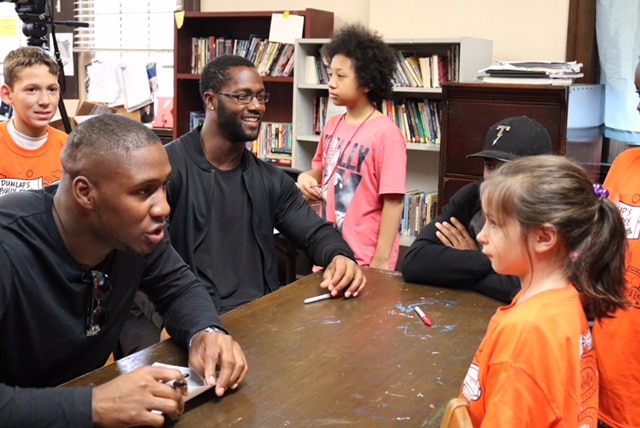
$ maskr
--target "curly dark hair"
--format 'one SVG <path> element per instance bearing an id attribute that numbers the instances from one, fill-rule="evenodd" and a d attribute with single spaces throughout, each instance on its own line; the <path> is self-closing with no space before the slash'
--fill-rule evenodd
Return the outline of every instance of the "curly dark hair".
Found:
<path id="1" fill-rule="evenodd" d="M 204 102 L 204 93 L 209 91 L 214 92 L 220 91 L 225 84 L 230 81 L 232 77 L 229 69 L 236 67 L 248 67 L 255 68 L 255 64 L 245 57 L 234 55 L 222 55 L 224 56 L 219 56 L 209 62 L 204 68 L 201 73 L 201 77 L 199 86 L 201 96 Z"/>
<path id="2" fill-rule="evenodd" d="M 347 25 L 339 29 L 326 47 L 327 52 L 330 58 L 338 54 L 344 55 L 353 61 L 356 75 L 360 86 L 369 89 L 368 96 L 369 100 L 377 104 L 390 96 L 393 84 L 392 80 L 396 62 L 394 51 L 383 40 L 377 32 L 368 29 L 359 23 Z"/>

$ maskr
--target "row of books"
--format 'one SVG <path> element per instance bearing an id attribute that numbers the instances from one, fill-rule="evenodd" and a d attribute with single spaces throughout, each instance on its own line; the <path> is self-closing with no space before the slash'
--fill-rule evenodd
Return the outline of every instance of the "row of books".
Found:
<path id="1" fill-rule="evenodd" d="M 259 158 L 277 165 L 278 166 L 292 166 L 292 123 L 266 122 L 261 123 L 261 129 L 257 140 L 249 143 L 249 149 Z"/>
<path id="2" fill-rule="evenodd" d="M 500 61 L 484 69 L 480 70 L 478 79 L 486 83 L 509 84 L 528 84 L 551 85 L 571 85 L 576 79 L 585 76 L 581 71 L 582 64 L 575 61 L 567 62 L 542 62 L 520 61 L 514 62 Z"/>
<path id="3" fill-rule="evenodd" d="M 383 113 L 393 120 L 403 133 L 407 142 L 431 144 L 440 144 L 441 136 L 441 107 L 439 102 L 435 100 L 411 98 L 396 100 L 384 100 L 379 108 Z M 328 119 L 327 115 L 329 99 L 325 96 L 314 97 L 313 120 L 313 131 L 314 135 L 320 135 L 325 126 Z"/>
<path id="4" fill-rule="evenodd" d="M 458 46 L 454 45 L 449 51 L 447 55 L 434 54 L 426 56 L 399 50 L 395 51 L 397 57 L 396 68 L 394 75 L 394 86 L 405 87 L 441 88 L 444 83 L 451 81 L 457 81 L 459 74 L 459 66 L 458 62 L 459 52 Z"/>
<path id="5" fill-rule="evenodd" d="M 401 235 L 407 237 L 416 237 L 425 226 L 435 218 L 437 210 L 438 195 L 436 191 L 431 192 L 427 192 L 419 190 L 412 190 L 405 193 L 404 200 L 403 214 L 400 229 Z"/>
<path id="6" fill-rule="evenodd" d="M 295 57 L 293 44 L 270 41 L 255 35 L 251 35 L 249 40 L 218 37 L 192 38 L 192 50 L 191 73 L 200 74 L 205 65 L 211 60 L 222 55 L 237 55 L 245 57 L 253 62 L 261 75 L 286 77 L 292 75 Z"/>
<path id="7" fill-rule="evenodd" d="M 382 103 L 381 108 L 382 112 L 392 119 L 405 136 L 405 141 L 413 143 L 440 144 L 441 138 L 441 107 L 438 101 L 427 99 L 417 99 L 407 98 L 400 100 L 387 100 Z"/>
<path id="8" fill-rule="evenodd" d="M 399 50 L 395 50 L 396 60 L 393 77 L 394 87 L 412 87 L 439 88 L 448 81 L 456 81 L 459 74 L 458 55 L 458 48 L 454 45 L 447 55 L 432 54 L 426 56 Z M 305 68 L 305 82 L 309 84 L 329 84 L 329 75 L 330 61 L 325 52 L 321 47 L 319 55 L 310 55 L 306 57 Z"/>

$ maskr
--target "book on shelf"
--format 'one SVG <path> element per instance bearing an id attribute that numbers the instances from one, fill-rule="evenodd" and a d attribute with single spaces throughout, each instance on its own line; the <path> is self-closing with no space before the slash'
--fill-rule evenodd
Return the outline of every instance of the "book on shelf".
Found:
<path id="1" fill-rule="evenodd" d="M 295 54 L 291 55 L 286 64 L 282 73 L 283 78 L 284 77 L 288 77 L 294 74 L 293 73 L 293 72 L 295 64 Z"/>
<path id="2" fill-rule="evenodd" d="M 401 235 L 407 237 L 416 237 L 424 227 L 434 219 L 437 211 L 437 191 L 426 192 L 421 190 L 410 190 L 405 193 L 404 199 L 403 212 L 400 231 Z"/>
<path id="3" fill-rule="evenodd" d="M 252 34 L 249 37 L 249 46 L 246 57 L 255 63 L 255 59 L 257 51 L 261 42 L 263 42 L 264 38 L 258 35 Z"/>
<path id="4" fill-rule="evenodd" d="M 418 59 L 421 76 L 422 81 L 424 87 L 428 88 L 432 87 L 431 78 L 430 59 L 427 57 L 419 57 Z"/>
<path id="5" fill-rule="evenodd" d="M 314 55 L 309 55 L 305 57 L 305 77 L 304 81 L 308 84 L 319 84 L 319 77 L 317 71 L 317 59 Z"/>
<path id="6" fill-rule="evenodd" d="M 420 69 L 419 57 L 415 55 L 405 56 L 405 62 L 407 65 L 407 69 L 409 70 L 412 77 L 416 82 L 418 87 L 425 87 L 424 82 L 422 77 L 422 73 Z"/>
<path id="7" fill-rule="evenodd" d="M 395 50 L 397 65 L 398 70 L 406 85 L 404 86 L 413 87 L 421 87 L 422 85 L 421 79 L 418 76 L 414 71 L 411 65 L 407 60 L 407 56 L 411 56 L 411 54 L 404 52 L 400 50 Z"/>
<path id="8" fill-rule="evenodd" d="M 258 63 L 256 63 L 256 67 L 260 75 L 265 76 L 270 75 L 270 71 L 274 63 L 282 48 L 283 44 L 278 42 L 267 41 L 267 45 L 265 49 L 262 57 Z"/>
<path id="9" fill-rule="evenodd" d="M 295 45 L 291 44 L 285 44 L 282 48 L 281 52 L 277 59 L 276 63 L 270 71 L 270 75 L 275 76 L 284 76 L 285 67 L 290 59 L 293 56 Z"/>
<path id="10" fill-rule="evenodd" d="M 203 111 L 192 111 L 189 113 L 189 117 L 190 131 L 196 128 L 204 123 L 205 117 L 205 112 Z"/>

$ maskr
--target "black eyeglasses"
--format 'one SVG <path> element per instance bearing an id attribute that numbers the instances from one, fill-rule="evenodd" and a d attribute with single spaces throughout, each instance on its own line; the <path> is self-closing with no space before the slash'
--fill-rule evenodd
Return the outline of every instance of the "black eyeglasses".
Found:
<path id="1" fill-rule="evenodd" d="M 89 337 L 97 335 L 105 325 L 108 319 L 108 313 L 101 303 L 109 296 L 111 289 L 111 283 L 107 274 L 97 270 L 92 270 L 86 274 L 85 280 L 91 283 L 92 287 L 92 295 L 90 307 L 87 312 L 86 325 L 86 335 Z"/>
<path id="2" fill-rule="evenodd" d="M 269 93 L 249 94 L 236 94 L 224 92 L 217 91 L 216 93 L 230 98 L 234 98 L 239 104 L 245 105 L 250 104 L 254 97 L 260 102 L 258 103 L 265 104 L 269 101 L 270 95 Z"/>

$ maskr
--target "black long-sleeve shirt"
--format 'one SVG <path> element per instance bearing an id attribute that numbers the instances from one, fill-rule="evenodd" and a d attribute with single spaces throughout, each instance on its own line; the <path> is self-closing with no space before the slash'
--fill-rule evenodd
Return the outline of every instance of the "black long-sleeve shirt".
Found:
<path id="1" fill-rule="evenodd" d="M 479 192 L 480 183 L 471 183 L 466 185 L 453 195 L 449 202 L 444 206 L 441 214 L 424 228 L 413 243 L 403 259 L 401 267 L 402 274 L 405 281 L 430 285 L 453 288 L 471 289 L 504 302 L 510 302 L 512 298 L 520 288 L 520 280 L 516 277 L 497 274 L 493 269 L 490 261 L 481 251 L 465 250 L 460 250 L 446 246 L 436 236 L 435 222 L 450 222 L 451 217 L 458 219 L 467 229 L 474 238 L 480 230 L 477 226 L 475 231 L 471 227 L 472 221 L 481 211 Z"/>
<path id="2" fill-rule="evenodd" d="M 92 337 L 87 337 L 85 322 L 93 300 L 93 289 L 86 279 L 88 269 L 80 265 L 67 250 L 55 224 L 52 213 L 53 195 L 57 189 L 55 185 L 39 191 L 29 191 L 6 195 L 0 198 L 0 426 L 7 427 L 92 427 L 92 388 L 52 388 L 101 366 L 115 348 L 118 337 L 129 312 L 136 290 L 143 290 L 157 306 L 173 339 L 185 347 L 193 334 L 209 326 L 221 326 L 217 312 L 205 288 L 171 246 L 167 238 L 152 254 L 144 256 L 129 252 L 114 250 L 99 268 L 110 277 L 111 291 L 101 302 L 109 317 L 99 333 Z"/>
<path id="3" fill-rule="evenodd" d="M 248 267 L 263 266 L 265 292 L 271 292 L 279 287 L 278 269 L 274 233 L 274 227 L 305 252 L 313 263 L 320 266 L 326 266 L 339 254 L 355 260 L 353 252 L 336 229 L 317 215 L 303 197 L 292 178 L 281 170 L 253 156 L 249 151 L 245 151 L 241 163 L 242 183 L 251 202 L 251 213 L 248 224 L 243 226 L 249 230 L 258 246 L 257 254 L 262 260 L 242 259 L 237 266 Z M 201 270 L 197 264 L 196 249 L 201 245 L 210 229 L 213 210 L 211 197 L 216 172 L 205 156 L 199 129 L 196 129 L 165 146 L 172 166 L 172 171 L 167 188 L 168 197 L 171 208 L 171 217 L 169 229 L 172 244 L 197 275 Z M 215 282 L 203 278 L 218 307 L 236 306 L 247 302 L 222 302 Z M 232 238 L 228 244 L 245 247 L 252 244 L 248 242 L 239 242 Z"/>

